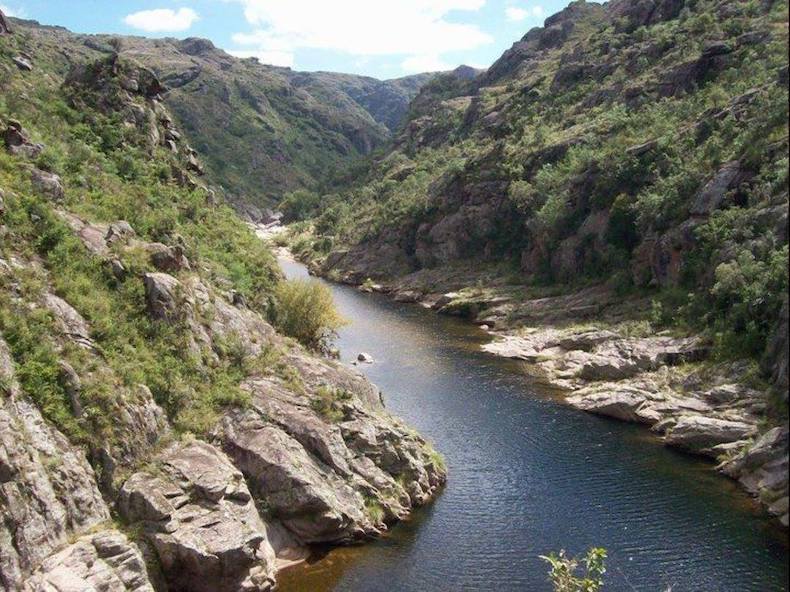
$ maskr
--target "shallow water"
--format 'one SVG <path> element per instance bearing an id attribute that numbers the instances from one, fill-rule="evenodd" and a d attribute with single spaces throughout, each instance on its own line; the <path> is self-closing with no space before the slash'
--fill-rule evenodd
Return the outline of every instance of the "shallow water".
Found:
<path id="1" fill-rule="evenodd" d="M 538 556 L 562 548 L 577 554 L 592 546 L 604 546 L 609 552 L 605 591 L 689 591 L 764 592 L 788 590 L 787 535 L 758 513 L 752 500 L 730 482 L 714 473 L 710 464 L 665 448 L 643 428 L 578 412 L 535 392 L 517 364 L 478 351 L 488 337 L 475 327 L 411 305 L 393 303 L 382 296 L 363 294 L 349 287 L 331 285 L 339 309 L 351 323 L 341 331 L 338 343 L 343 360 L 350 363 L 361 350 L 372 355 L 376 362 L 359 368 L 383 390 L 387 407 L 432 440 L 448 461 L 449 483 L 439 498 L 379 541 L 367 545 L 333 550 L 323 557 L 279 574 L 282 592 L 449 592 L 486 589 L 500 592 L 549 591 L 545 565 Z M 282 260 L 289 277 L 306 276 L 303 266 Z"/>

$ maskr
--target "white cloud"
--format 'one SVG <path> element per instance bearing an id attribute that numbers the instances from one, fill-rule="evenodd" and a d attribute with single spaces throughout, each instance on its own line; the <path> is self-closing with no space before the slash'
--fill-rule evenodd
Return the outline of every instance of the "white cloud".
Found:
<path id="1" fill-rule="evenodd" d="M 520 22 L 525 20 L 530 17 L 537 18 L 543 15 L 544 11 L 541 5 L 534 5 L 536 6 L 522 8 L 515 6 L 508 6 L 505 10 L 506 16 L 509 21 L 516 22 Z"/>
<path id="2" fill-rule="evenodd" d="M 229 0 L 242 5 L 246 19 L 254 29 L 250 32 L 233 35 L 233 41 L 245 51 L 292 53 L 299 49 L 336 51 L 359 57 L 381 55 L 403 56 L 403 67 L 411 69 L 418 64 L 443 64 L 442 55 L 448 52 L 475 49 L 494 40 L 476 25 L 452 22 L 446 18 L 451 11 L 477 11 L 485 5 L 486 0 L 400 0 L 396 2 L 373 2 L 369 0 L 341 0 L 317 2 L 313 0 Z"/>
<path id="3" fill-rule="evenodd" d="M 520 21 L 525 20 L 529 13 L 526 9 L 515 7 L 506 7 L 506 16 L 509 21 Z"/>
<path id="4" fill-rule="evenodd" d="M 8 6 L 5 4 L 0 4 L 0 11 L 8 17 L 25 18 L 25 11 L 20 8 L 15 8 Z"/>
<path id="5" fill-rule="evenodd" d="M 423 55 L 421 56 L 411 56 L 404 60 L 401 65 L 402 69 L 406 72 L 414 73 L 446 71 L 453 68 L 445 62 L 437 55 Z"/>
<path id="6" fill-rule="evenodd" d="M 188 30 L 199 18 L 198 14 L 193 10 L 189 8 L 181 8 L 176 11 L 169 9 L 158 9 L 142 11 L 130 14 L 124 18 L 124 22 L 131 27 L 148 32 L 178 32 Z"/>

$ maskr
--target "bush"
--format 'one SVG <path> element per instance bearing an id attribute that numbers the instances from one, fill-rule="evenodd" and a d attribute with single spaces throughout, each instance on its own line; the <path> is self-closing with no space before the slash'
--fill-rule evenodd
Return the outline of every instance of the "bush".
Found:
<path id="1" fill-rule="evenodd" d="M 285 195 L 279 206 L 279 208 L 283 215 L 286 222 L 296 222 L 305 220 L 316 213 L 321 203 L 321 197 L 316 193 L 305 190 L 298 190 Z"/>
<path id="2" fill-rule="evenodd" d="M 540 557 L 550 564 L 549 578 L 552 583 L 555 592 L 597 592 L 603 589 L 603 575 L 606 571 L 605 566 L 605 560 L 607 556 L 606 550 L 602 548 L 591 548 L 583 559 L 567 557 L 562 549 L 558 554 L 553 553 L 547 556 Z M 584 577 L 578 577 L 576 573 L 580 563 L 584 563 L 585 573 Z"/>
<path id="3" fill-rule="evenodd" d="M 335 308 L 331 292 L 328 287 L 315 280 L 288 280 L 280 283 L 275 290 L 275 304 L 274 322 L 283 333 L 296 339 L 308 348 L 319 350 L 326 349 L 330 340 L 345 322 Z"/>

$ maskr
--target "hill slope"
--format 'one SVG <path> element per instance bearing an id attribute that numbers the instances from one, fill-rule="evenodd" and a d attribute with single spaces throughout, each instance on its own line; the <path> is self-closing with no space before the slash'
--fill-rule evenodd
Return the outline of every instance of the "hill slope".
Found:
<path id="1" fill-rule="evenodd" d="M 41 26 L 34 22 L 12 19 L 18 32 L 30 34 L 30 42 L 56 53 L 69 53 L 69 61 L 90 60 L 117 52 L 136 59 L 151 68 L 162 80 L 164 101 L 173 114 L 176 122 L 202 156 L 207 172 L 214 183 L 222 188 L 231 201 L 255 216 L 255 207 L 270 207 L 287 192 L 303 188 L 318 189 L 329 171 L 341 168 L 386 142 L 402 120 L 412 99 L 431 73 L 388 81 L 345 74 L 295 72 L 290 69 L 263 65 L 252 59 L 238 59 L 215 47 L 207 40 L 192 38 L 184 40 L 74 34 L 62 28 Z"/>
<path id="2" fill-rule="evenodd" d="M 282 562 L 306 557 L 308 545 L 358 542 L 377 535 L 432 497 L 446 477 L 440 458 L 424 440 L 384 410 L 378 390 L 359 374 L 308 349 L 276 329 L 316 320 L 314 313 L 288 314 L 282 277 L 271 253 L 202 180 L 203 166 L 161 99 L 162 81 L 126 54 L 91 59 L 95 50 L 70 44 L 69 33 L 13 26 L 12 35 L 0 30 L 0 516 L 0 590 L 178 590 L 223 592 L 271 590 Z"/>
<path id="3" fill-rule="evenodd" d="M 400 300 L 421 300 L 446 313 L 462 315 L 496 329 L 502 338 L 491 351 L 529 361 L 531 373 L 568 392 L 570 403 L 586 410 L 651 425 L 669 444 L 721 459 L 736 457 L 767 426 L 779 426 L 766 436 L 775 448 L 773 471 L 786 467 L 788 235 L 788 18 L 787 3 L 662 0 L 615 0 L 604 5 L 576 1 L 529 32 L 484 73 L 470 79 L 461 72 L 443 74 L 426 84 L 412 103 L 408 119 L 391 147 L 347 186 L 319 199 L 306 196 L 304 207 L 289 202 L 288 214 L 307 212 L 311 218 L 291 244 L 321 274 L 391 292 Z M 778 474 L 778 489 L 762 493 L 773 511 L 787 520 L 787 478 Z M 763 482 L 740 463 L 723 469 L 756 490 Z M 729 384 L 733 395 L 726 402 L 709 390 Z"/>

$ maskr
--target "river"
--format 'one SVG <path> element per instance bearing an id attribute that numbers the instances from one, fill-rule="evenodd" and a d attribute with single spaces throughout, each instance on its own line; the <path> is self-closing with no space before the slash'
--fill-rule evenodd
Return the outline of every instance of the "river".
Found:
<path id="1" fill-rule="evenodd" d="M 575 555 L 594 545 L 608 549 L 605 592 L 656 591 L 763 592 L 788 590 L 788 535 L 758 513 L 752 501 L 731 482 L 717 475 L 708 462 L 666 449 L 643 428 L 579 412 L 537 392 L 515 362 L 494 357 L 478 349 L 489 337 L 474 326 L 411 305 L 395 303 L 380 295 L 361 293 L 350 287 L 330 284 L 340 311 L 351 323 L 340 331 L 338 342 L 342 360 L 349 363 L 362 351 L 371 354 L 376 362 L 359 368 L 382 389 L 388 409 L 408 422 L 434 443 L 447 459 L 450 481 L 438 499 L 378 541 L 362 546 L 337 549 L 279 574 L 282 592 L 454 592 L 458 591 L 539 592 L 551 590 L 540 555 L 564 548 Z M 306 277 L 305 267 L 286 260 L 280 261 L 288 277 Z"/>

